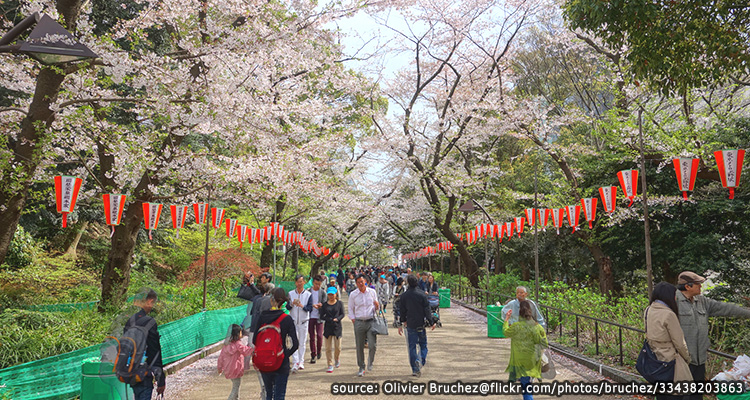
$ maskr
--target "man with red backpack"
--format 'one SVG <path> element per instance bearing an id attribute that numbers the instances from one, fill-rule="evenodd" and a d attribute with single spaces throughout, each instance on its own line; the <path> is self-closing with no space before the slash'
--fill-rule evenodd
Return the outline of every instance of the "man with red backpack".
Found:
<path id="1" fill-rule="evenodd" d="M 260 372 L 264 383 L 267 400 L 283 400 L 285 396 L 287 383 L 290 372 L 290 366 L 289 357 L 295 353 L 299 346 L 299 342 L 296 333 L 295 324 L 291 317 L 278 308 L 284 303 L 288 301 L 287 295 L 283 288 L 276 288 L 270 293 L 271 309 L 261 313 L 253 335 L 253 343 L 255 347 L 253 362 Z M 292 346 L 287 348 L 288 339 L 292 340 Z"/>

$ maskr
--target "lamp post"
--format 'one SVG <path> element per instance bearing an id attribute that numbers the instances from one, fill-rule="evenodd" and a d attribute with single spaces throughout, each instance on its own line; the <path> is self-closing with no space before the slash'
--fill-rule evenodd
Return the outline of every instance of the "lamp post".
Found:
<path id="1" fill-rule="evenodd" d="M 492 219 L 483 206 L 475 200 L 471 199 L 458 208 L 457 210 L 463 212 L 472 212 L 476 210 L 475 205 L 482 211 L 487 218 L 491 226 L 495 224 Z M 487 269 L 486 288 L 489 297 L 489 264 L 487 246 L 487 242 L 485 238 L 485 264 Z M 489 299 L 488 297 L 487 302 L 489 305 Z"/>
<path id="2" fill-rule="evenodd" d="M 75 39 L 74 36 L 49 16 L 36 12 L 16 25 L 0 39 L 0 52 L 25 54 L 45 65 L 52 65 L 89 59 L 98 58 L 97 54 Z M 19 41 L 15 44 L 10 44 L 24 32 L 36 24 L 26 41 Z"/>

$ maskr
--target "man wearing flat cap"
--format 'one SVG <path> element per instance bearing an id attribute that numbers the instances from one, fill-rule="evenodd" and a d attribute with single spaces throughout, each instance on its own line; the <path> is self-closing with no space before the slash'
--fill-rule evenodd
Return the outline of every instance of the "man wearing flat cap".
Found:
<path id="1" fill-rule="evenodd" d="M 678 275 L 676 299 L 678 306 L 680 324 L 684 333 L 691 359 L 689 366 L 694 381 L 699 382 L 705 381 L 705 364 L 707 360 L 707 351 L 711 345 L 708 335 L 708 317 L 723 316 L 750 318 L 750 309 L 744 308 L 734 304 L 713 300 L 701 295 L 701 286 L 707 279 L 693 272 L 685 271 Z M 686 399 L 696 400 L 703 399 L 702 395 L 685 396 Z"/>

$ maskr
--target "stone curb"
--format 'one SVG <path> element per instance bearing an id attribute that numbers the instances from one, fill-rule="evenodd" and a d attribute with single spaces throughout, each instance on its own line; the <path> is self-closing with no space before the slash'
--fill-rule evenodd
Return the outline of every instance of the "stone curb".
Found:
<path id="1" fill-rule="evenodd" d="M 195 362 L 219 351 L 223 348 L 223 340 L 216 343 L 205 347 L 186 357 L 182 359 L 169 364 L 164 367 L 164 372 L 167 376 L 177 372 Z"/>

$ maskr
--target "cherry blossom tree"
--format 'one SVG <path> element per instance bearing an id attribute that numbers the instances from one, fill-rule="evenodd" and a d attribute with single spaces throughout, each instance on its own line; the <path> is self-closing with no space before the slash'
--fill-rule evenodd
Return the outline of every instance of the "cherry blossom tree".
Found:
<path id="1" fill-rule="evenodd" d="M 395 162 L 409 169 L 413 181 L 429 204 L 434 225 L 441 235 L 453 243 L 473 284 L 478 284 L 478 267 L 452 226 L 459 201 L 480 197 L 483 180 L 496 171 L 483 163 L 493 141 L 505 132 L 489 121 L 500 117 L 508 88 L 506 78 L 515 37 L 530 19 L 536 5 L 532 2 L 471 1 L 454 3 L 417 2 L 402 9 L 397 24 L 393 15 L 380 18 L 383 25 L 395 33 L 401 46 L 394 46 L 394 51 L 411 53 L 413 61 L 391 79 L 384 79 L 384 92 L 394 108 L 385 113 L 375 113 L 373 118 L 385 147 L 390 147 Z"/>

